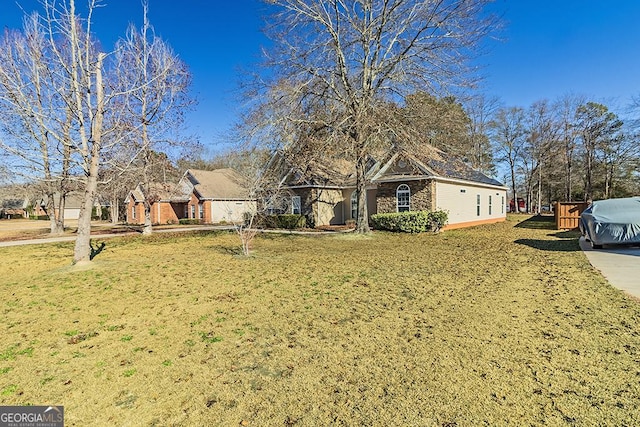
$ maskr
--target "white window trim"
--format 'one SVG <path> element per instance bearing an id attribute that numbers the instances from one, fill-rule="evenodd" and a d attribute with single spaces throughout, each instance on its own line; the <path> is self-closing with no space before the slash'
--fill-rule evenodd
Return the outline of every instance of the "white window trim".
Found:
<path id="1" fill-rule="evenodd" d="M 401 212 L 410 211 L 411 203 L 411 192 L 410 187 L 406 184 L 400 184 L 396 190 L 396 211 Z M 400 205 L 400 197 L 401 193 L 403 196 L 406 194 L 407 203 Z M 401 207 L 406 209 L 401 210 Z"/>
<path id="2" fill-rule="evenodd" d="M 291 213 L 294 214 L 300 215 L 301 213 L 301 197 L 296 195 L 291 197 Z"/>

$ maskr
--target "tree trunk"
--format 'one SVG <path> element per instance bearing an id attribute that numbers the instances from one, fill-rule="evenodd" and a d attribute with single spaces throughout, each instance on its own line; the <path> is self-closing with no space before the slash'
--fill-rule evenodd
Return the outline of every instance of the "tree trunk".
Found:
<path id="1" fill-rule="evenodd" d="M 58 205 L 58 210 L 55 215 L 56 229 L 57 234 L 61 234 L 64 233 L 64 219 L 66 204 L 66 194 L 60 194 L 60 199 Z"/>
<path id="2" fill-rule="evenodd" d="M 102 61 L 105 55 L 101 53 L 98 56 L 95 75 L 96 99 L 97 103 L 90 131 L 91 136 L 90 141 L 91 141 L 90 152 L 85 154 L 88 158 L 88 174 L 78 224 L 78 234 L 75 245 L 73 264 L 82 263 L 91 261 L 91 245 L 90 241 L 91 233 L 91 216 L 93 204 L 96 198 L 97 192 L 97 186 L 100 161 L 101 140 L 104 115 L 104 90 L 102 78 Z"/>
<path id="3" fill-rule="evenodd" d="M 542 167 L 541 163 L 538 167 L 538 178 L 537 199 L 537 213 L 539 214 L 542 212 L 541 208 L 542 202 Z"/>
<path id="4" fill-rule="evenodd" d="M 145 214 L 144 226 L 142 234 L 145 235 L 151 235 L 153 231 L 152 227 L 151 210 L 151 204 L 145 198 L 144 205 L 144 216 Z"/>
<path id="5" fill-rule="evenodd" d="M 365 234 L 371 231 L 369 226 L 368 217 L 367 197 L 366 186 L 366 156 L 362 155 L 358 157 L 356 164 L 356 181 L 357 203 L 357 216 L 356 233 Z"/>
<path id="6" fill-rule="evenodd" d="M 573 192 L 572 183 L 572 165 L 570 161 L 567 166 L 567 201 L 570 202 L 572 201 L 572 190 Z"/>
<path id="7" fill-rule="evenodd" d="M 114 191 L 110 203 L 110 207 L 111 223 L 115 225 L 119 222 L 119 201 L 117 196 Z"/>
<path id="8" fill-rule="evenodd" d="M 513 212 L 518 213 L 519 213 L 519 205 L 517 195 L 515 179 L 515 167 L 513 162 L 511 162 L 510 168 L 511 176 L 512 192 L 513 194 L 514 208 Z"/>
<path id="9" fill-rule="evenodd" d="M 87 179 L 78 221 L 77 239 L 75 243 L 73 264 L 90 262 L 91 248 L 90 242 L 91 232 L 91 215 L 93 205 L 97 191 L 97 170 L 98 172 L 97 162 L 91 162 L 91 170 L 95 169 L 95 173 L 91 172 Z"/>

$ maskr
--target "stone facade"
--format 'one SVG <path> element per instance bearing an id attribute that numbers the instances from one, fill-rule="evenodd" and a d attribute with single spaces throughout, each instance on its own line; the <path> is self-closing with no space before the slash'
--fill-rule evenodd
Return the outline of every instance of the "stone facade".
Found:
<path id="1" fill-rule="evenodd" d="M 426 210 L 431 211 L 435 210 L 434 185 L 433 180 L 414 180 L 410 181 L 389 182 L 378 184 L 377 193 L 377 213 L 392 213 L 397 212 L 396 192 L 399 185 L 405 184 L 409 186 L 410 190 L 410 210 L 415 211 Z"/>

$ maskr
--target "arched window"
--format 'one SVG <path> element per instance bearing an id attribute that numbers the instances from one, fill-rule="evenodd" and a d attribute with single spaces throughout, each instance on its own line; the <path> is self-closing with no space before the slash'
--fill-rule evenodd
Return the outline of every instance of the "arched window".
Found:
<path id="1" fill-rule="evenodd" d="M 405 212 L 410 211 L 410 190 L 409 186 L 405 184 L 402 184 L 397 187 L 396 193 L 397 207 L 397 212 Z"/>
<path id="2" fill-rule="evenodd" d="M 350 203 L 351 205 L 351 219 L 357 219 L 357 192 L 358 191 L 354 190 L 351 195 Z"/>

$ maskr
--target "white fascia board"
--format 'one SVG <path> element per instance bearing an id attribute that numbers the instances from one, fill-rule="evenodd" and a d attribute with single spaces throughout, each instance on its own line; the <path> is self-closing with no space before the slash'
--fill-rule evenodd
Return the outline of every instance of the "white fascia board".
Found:
<path id="1" fill-rule="evenodd" d="M 395 160 L 399 155 L 399 153 L 395 153 L 380 169 L 371 179 L 371 181 L 374 181 L 383 175 L 388 170 Z"/>
<path id="2" fill-rule="evenodd" d="M 382 179 L 378 179 L 373 182 L 378 183 L 393 182 L 408 181 L 413 181 L 433 179 L 437 177 L 433 176 L 425 175 L 408 175 L 406 176 L 396 176 Z"/>
<path id="3" fill-rule="evenodd" d="M 488 188 L 499 190 L 503 190 L 505 191 L 509 189 L 505 186 L 500 186 L 474 181 L 465 180 L 461 179 L 440 177 L 435 176 L 431 178 L 437 181 L 445 182 L 449 183 L 479 187 Z"/>

